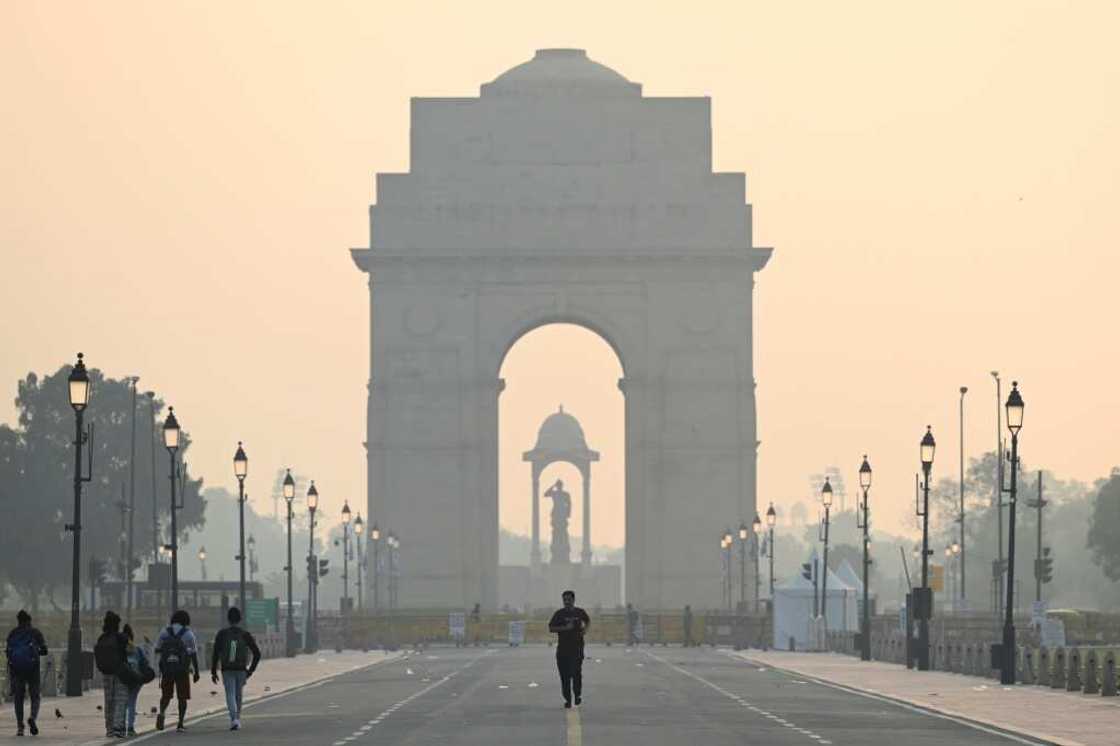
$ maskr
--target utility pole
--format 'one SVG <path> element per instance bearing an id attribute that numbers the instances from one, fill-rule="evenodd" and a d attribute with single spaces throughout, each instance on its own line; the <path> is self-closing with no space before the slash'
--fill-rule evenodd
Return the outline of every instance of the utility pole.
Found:
<path id="1" fill-rule="evenodd" d="M 129 469 L 129 492 L 128 501 L 129 511 L 127 541 L 125 587 L 126 601 L 126 619 L 131 620 L 131 614 L 133 606 L 134 555 L 134 520 L 135 510 L 136 440 L 137 386 L 139 376 L 132 376 L 128 379 L 131 383 L 130 450 Z"/>
<path id="2" fill-rule="evenodd" d="M 1036 590 L 1036 601 L 1042 601 L 1043 570 L 1042 572 L 1043 548 L 1042 542 L 1043 536 L 1043 509 L 1049 502 L 1043 499 L 1042 475 L 1042 470 L 1039 470 L 1037 480 L 1037 499 L 1029 502 L 1027 506 L 1037 508 L 1037 538 L 1035 568 Z"/>
<path id="3" fill-rule="evenodd" d="M 959 390 L 960 394 L 960 440 L 959 507 L 959 553 L 958 557 L 959 567 L 959 588 L 960 606 L 963 611 L 966 605 L 965 548 L 965 475 L 964 416 L 964 399 L 969 387 L 961 386 Z"/>
<path id="4" fill-rule="evenodd" d="M 1002 583 L 1004 562 L 1003 545 L 1003 501 L 1002 497 L 1004 476 L 1003 469 L 1002 410 L 1003 405 L 1001 383 L 998 371 L 992 371 L 991 374 L 996 384 L 997 438 L 996 459 L 997 465 L 994 503 L 997 519 L 997 563 L 995 567 L 994 578 L 996 589 L 996 610 L 997 618 L 1003 606 L 1003 587 Z"/>

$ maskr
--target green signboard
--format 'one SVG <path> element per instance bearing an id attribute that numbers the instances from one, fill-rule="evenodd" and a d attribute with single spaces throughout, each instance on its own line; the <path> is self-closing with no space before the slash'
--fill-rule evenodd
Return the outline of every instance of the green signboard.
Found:
<path id="1" fill-rule="evenodd" d="M 279 598 L 268 598 L 266 599 L 250 599 L 246 600 L 245 621 L 246 627 L 253 631 L 277 630 L 279 615 Z"/>

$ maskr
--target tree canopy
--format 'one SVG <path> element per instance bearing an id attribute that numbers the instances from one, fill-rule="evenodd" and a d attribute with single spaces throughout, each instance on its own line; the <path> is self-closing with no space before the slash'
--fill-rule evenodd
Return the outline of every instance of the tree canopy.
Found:
<path id="1" fill-rule="evenodd" d="M 17 385 L 18 426 L 0 426 L 0 537 L 0 584 L 9 584 L 33 610 L 45 599 L 55 606 L 55 590 L 70 587 L 72 536 L 64 528 L 75 519 L 73 499 L 75 415 L 68 402 L 67 383 L 69 365 L 45 376 L 30 373 Z M 127 526 L 129 504 L 132 416 L 136 418 L 134 533 L 134 556 L 151 561 L 155 554 L 155 542 L 167 542 L 170 458 L 159 439 L 164 403 L 158 396 L 139 393 L 132 412 L 132 384 L 128 378 L 108 378 L 98 369 L 89 370 L 92 391 L 84 422 L 92 426 L 92 481 L 83 485 L 81 525 L 83 581 L 91 557 L 107 559 L 115 577 L 124 577 L 122 526 Z M 177 457 L 181 464 L 179 527 L 183 534 L 204 524 L 205 501 L 200 495 L 202 480 L 191 477 L 185 461 L 192 441 L 185 430 Z M 153 511 L 159 523 L 158 533 L 153 527 Z"/>

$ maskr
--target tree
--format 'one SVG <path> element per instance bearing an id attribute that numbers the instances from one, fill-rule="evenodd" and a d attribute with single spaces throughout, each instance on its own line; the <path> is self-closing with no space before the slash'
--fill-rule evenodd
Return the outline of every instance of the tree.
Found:
<path id="1" fill-rule="evenodd" d="M 56 588 L 68 588 L 71 580 L 71 538 L 64 526 L 73 521 L 74 415 L 67 396 L 68 365 L 42 378 L 31 372 L 17 385 L 18 428 L 0 427 L 0 512 L 5 516 L 0 526 L 0 562 L 5 579 L 34 610 L 43 598 L 53 605 Z M 90 557 L 110 559 L 112 568 L 118 569 L 121 549 L 122 495 L 129 482 L 132 392 L 129 380 L 106 378 L 99 369 L 89 370 L 93 391 L 84 419 L 92 428 L 92 481 L 83 486 L 81 567 L 84 576 Z M 151 556 L 152 496 L 151 436 L 153 423 L 150 408 L 140 400 L 137 414 L 136 490 L 134 552 L 139 557 Z M 184 533 L 204 524 L 205 501 L 200 497 L 201 479 L 191 478 L 185 462 L 191 440 L 185 431 L 178 454 L 182 462 L 179 525 Z M 170 460 L 160 444 L 156 454 L 157 515 L 166 525 Z M 156 399 L 156 417 L 164 404 Z"/>
<path id="2" fill-rule="evenodd" d="M 1090 550 L 1093 562 L 1101 568 L 1106 576 L 1113 581 L 1120 580 L 1120 543 L 1116 538 L 1120 533 L 1120 468 L 1114 468 L 1110 477 L 1101 484 L 1096 496 L 1094 503 L 1087 540 L 1087 548 Z"/>

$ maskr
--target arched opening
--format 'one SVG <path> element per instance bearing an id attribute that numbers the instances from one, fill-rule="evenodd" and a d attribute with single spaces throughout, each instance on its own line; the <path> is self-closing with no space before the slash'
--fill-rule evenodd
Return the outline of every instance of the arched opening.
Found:
<path id="1" fill-rule="evenodd" d="M 515 340 L 505 354 L 499 373 L 505 384 L 499 399 L 499 604 L 517 609 L 558 604 L 560 586 L 575 588 L 582 605 L 612 607 L 621 603 L 625 537 L 625 400 L 617 382 L 623 377 L 622 362 L 610 344 L 596 332 L 572 323 L 550 323 L 533 328 Z M 568 557 L 553 555 L 554 540 L 563 534 L 563 509 L 559 509 L 559 533 L 552 529 L 558 500 L 571 508 L 567 515 Z M 534 553 L 534 474 L 536 478 L 538 553 Z M 586 526 L 591 540 L 585 544 Z M 563 487 L 553 492 L 559 479 Z"/>

